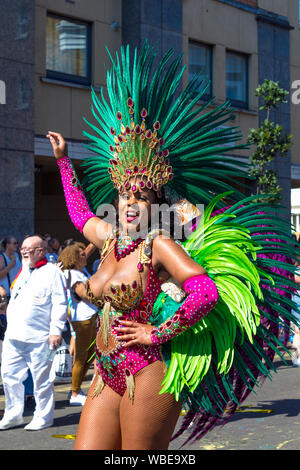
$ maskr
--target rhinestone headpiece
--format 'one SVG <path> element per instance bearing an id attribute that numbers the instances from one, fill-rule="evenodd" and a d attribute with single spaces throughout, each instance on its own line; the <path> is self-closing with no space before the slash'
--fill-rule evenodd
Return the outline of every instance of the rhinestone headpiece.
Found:
<path id="1" fill-rule="evenodd" d="M 122 119 L 122 114 L 119 110 L 117 117 L 121 124 L 121 133 L 117 134 L 116 129 L 111 127 L 110 131 L 114 138 L 114 145 L 108 146 L 113 157 L 110 161 L 110 167 L 108 168 L 114 187 L 120 192 L 131 189 L 135 193 L 138 189 L 138 185 L 140 189 L 148 188 L 155 190 L 160 198 L 161 196 L 161 187 L 173 178 L 172 168 L 169 164 L 169 152 L 167 149 L 161 150 L 164 142 L 162 137 L 158 137 L 157 133 L 160 129 L 160 125 L 159 121 L 154 122 L 153 129 L 146 129 L 145 120 L 148 114 L 147 110 L 143 108 L 140 113 L 141 119 L 141 124 L 134 124 L 134 104 L 132 98 L 128 98 L 127 103 L 129 110 L 131 124 L 124 126 Z"/>

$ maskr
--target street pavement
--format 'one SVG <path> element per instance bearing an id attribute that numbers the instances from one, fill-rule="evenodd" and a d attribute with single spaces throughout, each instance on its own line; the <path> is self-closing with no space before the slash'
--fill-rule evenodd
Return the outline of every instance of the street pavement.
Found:
<path id="1" fill-rule="evenodd" d="M 262 387 L 257 388 L 257 392 L 250 395 L 233 417 L 224 427 L 218 426 L 199 441 L 193 444 L 185 446 L 182 450 L 193 452 L 197 450 L 207 451 L 230 450 L 300 450 L 300 368 L 293 367 L 290 358 L 286 355 L 287 364 L 276 358 L 277 373 L 272 375 L 272 381 L 267 379 Z M 55 384 L 55 416 L 54 425 L 50 428 L 38 431 L 24 431 L 23 426 L 0 432 L 0 450 L 72 450 L 81 411 L 81 406 L 70 407 L 68 401 L 69 383 Z M 180 452 L 180 447 L 189 434 L 188 429 L 183 436 L 171 442 L 169 450 Z M 24 414 L 24 425 L 30 421 L 32 416 L 34 403 L 26 403 Z M 84 380 L 82 389 L 86 393 L 90 385 L 93 372 L 92 367 Z M 0 418 L 4 415 L 5 400 L 1 383 L 0 386 Z"/>

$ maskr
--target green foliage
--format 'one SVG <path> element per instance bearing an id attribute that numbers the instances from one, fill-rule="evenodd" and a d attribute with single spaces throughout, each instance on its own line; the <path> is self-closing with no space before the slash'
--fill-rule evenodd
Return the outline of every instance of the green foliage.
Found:
<path id="1" fill-rule="evenodd" d="M 256 147 L 250 157 L 250 174 L 257 180 L 257 189 L 256 194 L 270 194 L 269 202 L 274 202 L 280 199 L 281 189 L 277 182 L 277 177 L 276 172 L 268 167 L 275 157 L 279 156 L 282 157 L 287 156 L 289 150 L 292 144 L 290 135 L 285 134 L 282 126 L 270 120 L 270 113 L 272 108 L 276 109 L 280 103 L 287 103 L 285 99 L 289 92 L 281 88 L 277 82 L 266 79 L 263 83 L 256 88 L 255 95 L 261 98 L 263 102 L 259 109 L 267 111 L 267 117 L 258 129 L 251 129 L 248 138 L 247 143 Z"/>
<path id="2" fill-rule="evenodd" d="M 255 91 L 255 96 L 262 97 L 264 104 L 258 109 L 263 110 L 267 109 L 269 113 L 272 108 L 277 108 L 280 103 L 288 103 L 285 99 L 289 92 L 279 87 L 279 83 L 271 80 L 265 79 L 263 84 L 259 85 Z"/>

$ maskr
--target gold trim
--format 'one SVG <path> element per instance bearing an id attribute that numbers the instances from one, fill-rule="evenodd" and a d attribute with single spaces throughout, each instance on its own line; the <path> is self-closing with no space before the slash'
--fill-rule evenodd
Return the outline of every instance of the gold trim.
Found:
<path id="1" fill-rule="evenodd" d="M 104 306 L 102 310 L 101 320 L 100 329 L 100 334 L 103 341 L 106 347 L 108 346 L 108 339 L 110 331 L 110 322 L 111 310 L 111 306 L 109 302 L 105 302 Z"/>
<path id="2" fill-rule="evenodd" d="M 95 385 L 94 392 L 93 390 L 92 398 L 93 398 L 99 395 L 102 391 L 105 385 L 104 381 L 103 380 L 101 375 L 99 374 L 98 373 L 97 381 Z"/>
<path id="3" fill-rule="evenodd" d="M 132 403 L 132 405 L 134 400 L 135 384 L 134 377 L 128 369 L 125 370 L 125 375 L 127 388 L 128 396 L 130 400 Z M 126 373 L 127 370 L 130 374 L 128 376 Z"/>

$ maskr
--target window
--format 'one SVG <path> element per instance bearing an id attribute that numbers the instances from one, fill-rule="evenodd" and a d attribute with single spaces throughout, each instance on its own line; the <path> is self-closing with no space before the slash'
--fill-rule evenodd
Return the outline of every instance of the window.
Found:
<path id="1" fill-rule="evenodd" d="M 248 57 L 245 55 L 232 52 L 227 52 L 226 57 L 226 95 L 228 99 L 230 99 L 233 105 L 243 108 L 248 108 Z"/>
<path id="2" fill-rule="evenodd" d="M 48 14 L 47 19 L 46 46 L 46 59 L 47 77 L 57 79 L 75 82 L 86 85 L 90 85 L 90 25 L 85 23 Z"/>
<path id="3" fill-rule="evenodd" d="M 189 41 L 189 82 L 195 75 L 202 75 L 205 82 L 199 86 L 198 90 L 201 91 L 208 85 L 203 95 L 203 98 L 207 99 L 212 96 L 212 47 L 208 45 Z"/>

